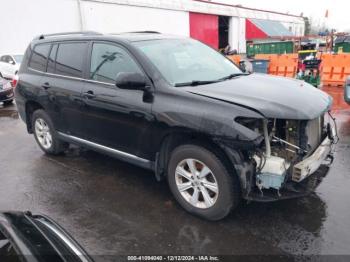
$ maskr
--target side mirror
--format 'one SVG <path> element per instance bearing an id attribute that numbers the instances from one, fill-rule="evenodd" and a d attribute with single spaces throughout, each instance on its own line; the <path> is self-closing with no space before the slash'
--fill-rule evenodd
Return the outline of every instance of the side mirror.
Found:
<path id="1" fill-rule="evenodd" d="M 122 89 L 137 90 L 145 90 L 147 85 L 145 76 L 139 73 L 123 72 L 122 72 L 118 74 L 116 80 L 116 85 L 117 87 Z"/>
<path id="2" fill-rule="evenodd" d="M 13 65 L 15 65 L 15 62 L 12 60 L 10 60 L 9 63 Z"/>

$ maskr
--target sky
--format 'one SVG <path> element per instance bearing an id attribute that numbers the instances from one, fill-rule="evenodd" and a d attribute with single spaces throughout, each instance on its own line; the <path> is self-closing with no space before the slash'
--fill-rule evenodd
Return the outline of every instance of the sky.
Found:
<path id="1" fill-rule="evenodd" d="M 232 4 L 239 4 L 243 6 L 263 9 L 276 11 L 283 12 L 288 12 L 291 14 L 299 15 L 303 12 L 303 16 L 312 17 L 315 23 L 321 23 L 321 25 L 325 22 L 328 27 L 336 29 L 338 32 L 343 31 L 350 31 L 350 0 L 212 0 L 215 2 L 220 2 Z M 328 10 L 329 15 L 328 19 L 325 19 L 325 15 L 327 10 Z"/>

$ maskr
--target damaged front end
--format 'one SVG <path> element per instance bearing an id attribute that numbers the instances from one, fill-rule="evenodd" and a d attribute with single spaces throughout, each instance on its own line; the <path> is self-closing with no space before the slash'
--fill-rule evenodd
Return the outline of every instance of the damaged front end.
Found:
<path id="1" fill-rule="evenodd" d="M 329 112 L 330 121 L 325 121 L 324 115 L 312 120 L 257 119 L 247 118 L 236 118 L 235 122 L 261 135 L 261 142 L 258 146 L 243 151 L 239 153 L 245 161 L 238 163 L 235 167 L 240 179 L 243 196 L 246 200 L 261 201 L 273 201 L 277 200 L 304 196 L 314 191 L 328 171 L 329 165 L 333 160 L 332 153 L 332 148 L 337 136 L 331 123 L 333 119 Z"/>

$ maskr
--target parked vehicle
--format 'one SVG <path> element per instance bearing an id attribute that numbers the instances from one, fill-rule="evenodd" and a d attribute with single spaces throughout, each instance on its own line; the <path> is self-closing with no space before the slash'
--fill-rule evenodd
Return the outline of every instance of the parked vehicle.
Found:
<path id="1" fill-rule="evenodd" d="M 321 80 L 320 73 L 320 69 L 322 60 L 317 58 L 317 50 L 303 50 L 298 52 L 299 56 L 298 67 L 298 71 L 297 78 L 303 80 L 308 83 L 316 87 L 320 85 Z"/>
<path id="2" fill-rule="evenodd" d="M 7 79 L 4 78 L 0 72 L 0 102 L 4 102 L 2 103 L 6 106 L 12 103 L 14 98 L 13 86 L 11 81 Z"/>
<path id="3" fill-rule="evenodd" d="M 39 215 L 34 215 L 29 212 L 0 212 L 0 260 L 3 262 L 14 262 L 18 261 L 25 262 L 54 261 L 89 262 L 93 261 L 83 248 L 61 227 L 54 221 L 47 216 Z"/>
<path id="4" fill-rule="evenodd" d="M 348 77 L 345 84 L 344 97 L 345 101 L 349 104 L 350 104 L 350 77 Z"/>
<path id="5" fill-rule="evenodd" d="M 23 58 L 23 55 L 12 55 L 4 54 L 0 56 L 0 72 L 4 77 L 9 76 L 15 75 L 17 74 L 21 63 Z"/>
<path id="6" fill-rule="evenodd" d="M 133 33 L 114 35 L 106 35 L 90 32 L 40 36 L 30 43 L 19 72 L 19 82 L 15 91 L 17 107 L 20 115 L 27 125 L 28 132 L 33 134 L 40 148 L 47 154 L 60 154 L 72 143 L 103 153 L 154 171 L 158 180 L 166 178 L 174 196 L 181 206 L 189 212 L 210 220 L 217 220 L 226 216 L 243 199 L 255 201 L 272 201 L 306 195 L 314 190 L 326 173 L 323 164 L 330 156 L 334 137 L 332 126 L 324 122 L 324 116 L 331 107 L 333 99 L 325 93 L 302 81 L 259 74 L 246 74 L 221 54 L 196 40 L 153 33 Z"/>

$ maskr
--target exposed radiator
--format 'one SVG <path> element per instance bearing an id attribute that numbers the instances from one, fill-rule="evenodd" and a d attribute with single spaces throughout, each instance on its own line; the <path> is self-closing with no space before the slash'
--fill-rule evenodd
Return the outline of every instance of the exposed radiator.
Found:
<path id="1" fill-rule="evenodd" d="M 313 151 L 314 150 L 319 146 L 322 141 L 322 135 L 324 123 L 324 115 L 313 120 L 308 121 L 306 128 L 305 133 L 307 137 L 307 142 L 309 149 L 309 150 Z"/>

